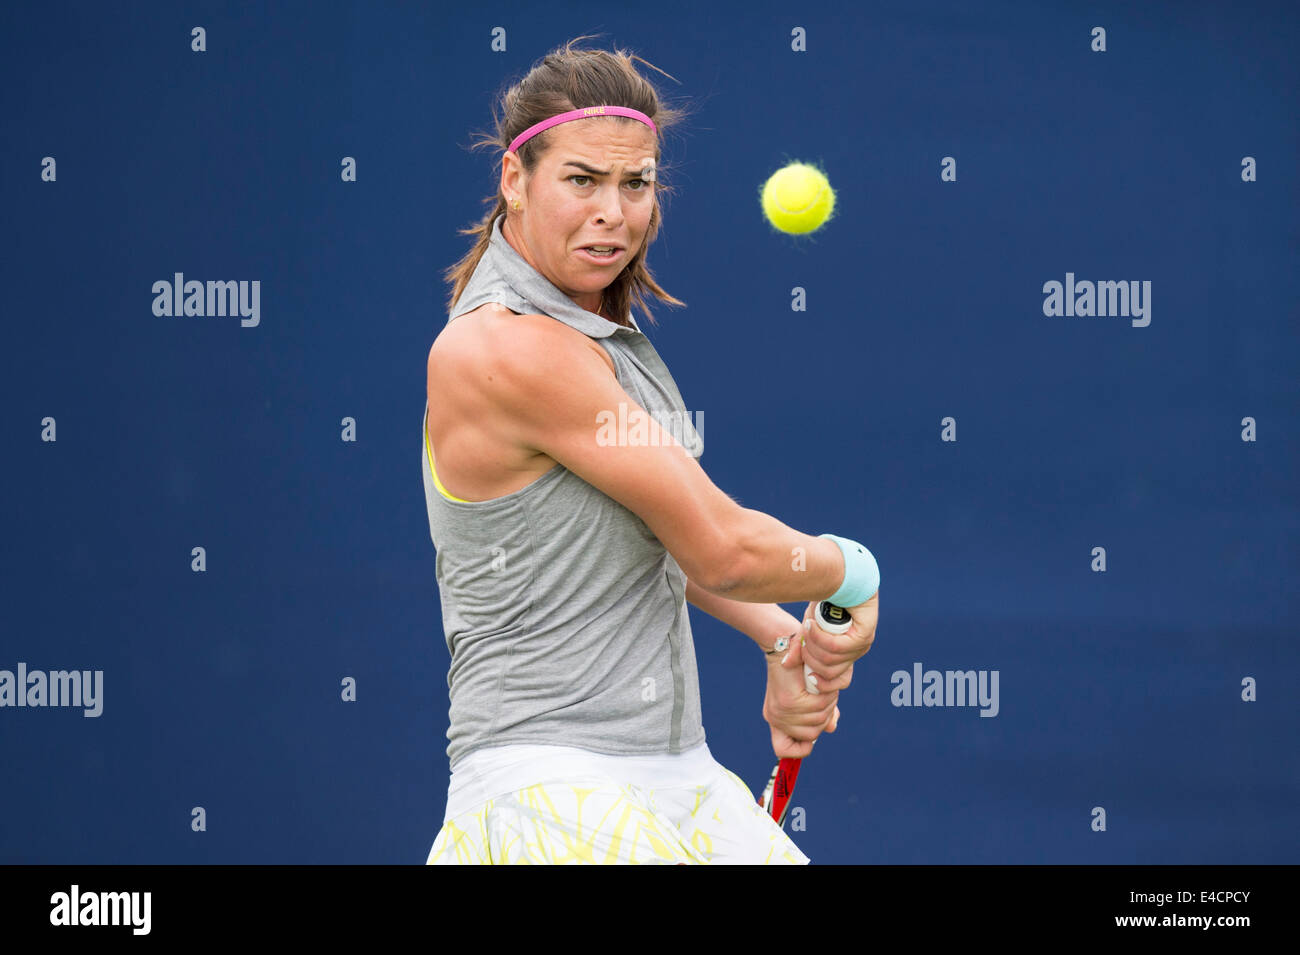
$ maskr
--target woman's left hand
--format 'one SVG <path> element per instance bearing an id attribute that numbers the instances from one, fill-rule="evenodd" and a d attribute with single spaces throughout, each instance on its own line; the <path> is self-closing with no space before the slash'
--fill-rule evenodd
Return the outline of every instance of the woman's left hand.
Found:
<path id="1" fill-rule="evenodd" d="M 802 758 L 809 754 L 817 737 L 823 732 L 834 732 L 839 720 L 838 690 L 810 693 L 806 687 L 803 663 L 797 636 L 784 659 L 773 656 L 767 662 L 768 677 L 763 716 L 770 726 L 774 753 L 781 758 L 789 757 Z"/>

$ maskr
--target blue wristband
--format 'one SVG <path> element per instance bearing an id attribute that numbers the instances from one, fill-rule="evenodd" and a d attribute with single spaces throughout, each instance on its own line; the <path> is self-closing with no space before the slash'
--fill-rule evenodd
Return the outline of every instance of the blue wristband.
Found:
<path id="1" fill-rule="evenodd" d="M 870 551 L 858 542 L 830 534 L 821 534 L 821 538 L 827 538 L 835 542 L 843 554 L 845 566 L 844 580 L 838 590 L 828 599 L 832 604 L 844 608 L 854 607 L 867 601 L 877 593 L 880 580 L 878 565 Z"/>

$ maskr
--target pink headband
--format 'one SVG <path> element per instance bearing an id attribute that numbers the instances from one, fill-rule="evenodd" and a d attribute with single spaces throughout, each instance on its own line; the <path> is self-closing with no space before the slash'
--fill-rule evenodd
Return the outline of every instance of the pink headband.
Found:
<path id="1" fill-rule="evenodd" d="M 532 137 L 556 125 L 578 119 L 598 116 L 613 115 L 629 117 L 644 123 L 657 132 L 654 122 L 645 114 L 634 109 L 617 106 L 597 106 L 577 109 L 557 115 L 531 126 L 514 139 L 510 145 L 509 151 L 517 152 L 519 146 Z"/>

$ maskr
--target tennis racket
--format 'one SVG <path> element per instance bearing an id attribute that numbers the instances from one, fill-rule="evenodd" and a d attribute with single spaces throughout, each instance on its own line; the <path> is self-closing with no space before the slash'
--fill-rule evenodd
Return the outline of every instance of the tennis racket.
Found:
<path id="1" fill-rule="evenodd" d="M 759 800 L 759 804 L 774 820 L 778 826 L 783 826 L 802 761 L 800 758 L 786 757 L 779 759 Z M 847 610 L 822 600 L 815 609 L 816 624 L 826 633 L 841 634 L 850 630 L 852 620 Z M 807 690 L 812 693 L 819 693 L 816 687 L 809 679 L 812 674 L 811 668 L 805 663 L 805 678 Z"/>

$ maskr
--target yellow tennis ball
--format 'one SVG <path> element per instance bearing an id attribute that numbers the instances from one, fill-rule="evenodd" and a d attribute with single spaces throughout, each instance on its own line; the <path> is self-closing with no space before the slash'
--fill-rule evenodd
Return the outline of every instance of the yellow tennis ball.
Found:
<path id="1" fill-rule="evenodd" d="M 801 162 L 793 162 L 774 173 L 763 186 L 761 202 L 764 214 L 774 227 L 788 234 L 805 234 L 820 228 L 831 216 L 835 201 L 835 194 L 823 172 L 815 167 Z"/>

